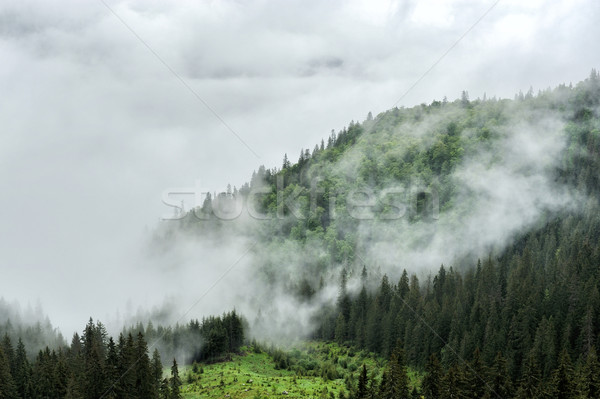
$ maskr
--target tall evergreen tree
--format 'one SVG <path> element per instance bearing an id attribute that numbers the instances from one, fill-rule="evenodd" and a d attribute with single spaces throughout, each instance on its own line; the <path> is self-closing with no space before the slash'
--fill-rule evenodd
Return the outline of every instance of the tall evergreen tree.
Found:
<path id="1" fill-rule="evenodd" d="M 153 353 L 152 360 L 152 370 L 153 380 L 155 387 L 156 392 L 160 392 L 161 388 L 161 384 L 163 379 L 163 368 L 160 356 L 158 349 L 155 349 Z"/>
<path id="2" fill-rule="evenodd" d="M 530 354 L 526 362 L 520 384 L 516 394 L 516 398 L 521 399 L 531 399 L 540 397 L 541 391 L 541 373 L 534 354 Z"/>
<path id="3" fill-rule="evenodd" d="M 137 397 L 141 398 L 156 399 L 158 396 L 158 392 L 156 388 L 154 373 L 148 354 L 147 344 L 142 333 L 140 331 L 137 337 L 135 355 L 135 384 L 137 395 Z"/>
<path id="4" fill-rule="evenodd" d="M 551 394 L 553 398 L 560 399 L 573 399 L 577 397 L 577 387 L 574 379 L 575 377 L 573 368 L 570 357 L 567 351 L 563 350 L 560 355 L 558 365 L 553 373 L 551 383 Z"/>
<path id="5" fill-rule="evenodd" d="M 32 397 L 33 393 L 32 380 L 32 371 L 27 356 L 26 350 L 23 341 L 19 338 L 15 355 L 15 369 L 13 377 L 15 382 L 18 395 L 18 397 L 23 399 Z"/>
<path id="6" fill-rule="evenodd" d="M 116 345 L 112 337 L 110 337 L 108 342 L 107 349 L 107 355 L 105 371 L 106 375 L 105 398 L 110 399 L 116 398 L 117 394 L 117 390 L 116 388 L 119 382 L 120 377 L 119 372 L 119 358 Z"/>
<path id="7" fill-rule="evenodd" d="M 388 376 L 385 386 L 382 382 L 382 390 L 381 399 L 409 399 L 410 397 L 409 383 L 405 360 L 404 351 L 401 342 L 398 341 L 388 364 L 387 369 Z"/>
<path id="8" fill-rule="evenodd" d="M 476 348 L 475 352 L 474 352 L 472 361 L 464 367 L 464 373 L 466 377 L 467 388 L 465 394 L 470 397 L 477 398 L 483 398 L 487 391 L 489 391 L 489 385 L 487 381 L 488 377 L 488 370 L 481 358 L 479 348 Z"/>
<path id="9" fill-rule="evenodd" d="M 436 355 L 432 354 L 429 359 L 425 369 L 426 373 L 424 377 L 423 376 L 422 389 L 423 393 L 426 399 L 435 399 L 440 397 L 442 392 L 442 387 L 443 371 L 440 363 Z"/>
<path id="10" fill-rule="evenodd" d="M 10 366 L 9 361 L 4 352 L 3 346 L 0 346 L 0 398 L 5 399 L 17 399 L 18 397 L 17 390 L 10 372 Z"/>
<path id="11" fill-rule="evenodd" d="M 14 376 L 15 368 L 15 354 L 11 339 L 10 338 L 8 334 L 9 333 L 5 333 L 2 342 L 0 346 L 3 348 L 5 356 L 9 365 L 11 374 L 13 374 Z"/>
<path id="12" fill-rule="evenodd" d="M 442 393 L 440 397 L 443 399 L 452 399 L 457 398 L 468 397 L 465 392 L 465 388 L 467 385 L 465 377 L 460 367 L 453 365 L 449 369 L 444 377 L 442 386 L 443 388 Z"/>
<path id="13" fill-rule="evenodd" d="M 104 367 L 104 357 L 103 338 L 100 331 L 90 318 L 82 337 L 82 349 L 84 368 L 84 374 L 83 389 L 84 397 L 90 399 L 96 399 L 103 395 L 106 387 Z"/>
<path id="14" fill-rule="evenodd" d="M 600 397 L 600 363 L 594 346 L 592 346 L 589 351 L 582 372 L 582 385 L 581 390 L 585 398 L 596 398 Z"/>
<path id="15" fill-rule="evenodd" d="M 176 360 L 177 359 L 173 359 L 173 364 L 171 368 L 171 377 L 169 381 L 169 399 L 181 399 L 182 395 L 180 391 L 181 385 L 182 387 L 182 382 L 179 376 L 178 367 Z"/>
<path id="16" fill-rule="evenodd" d="M 368 388 L 368 378 L 366 366 L 367 365 L 363 364 L 359 378 L 358 382 L 356 399 L 367 399 L 369 395 Z"/>
<path id="17" fill-rule="evenodd" d="M 494 361 L 493 367 L 491 371 L 490 386 L 491 391 L 487 390 L 486 397 L 491 398 L 497 397 L 506 398 L 513 398 L 513 389 L 508 370 L 506 360 L 499 351 Z"/>

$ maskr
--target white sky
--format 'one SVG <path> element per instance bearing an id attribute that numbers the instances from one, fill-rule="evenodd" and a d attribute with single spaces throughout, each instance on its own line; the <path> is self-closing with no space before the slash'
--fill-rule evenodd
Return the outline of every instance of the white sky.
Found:
<path id="1" fill-rule="evenodd" d="M 228 182 L 240 186 L 260 164 L 279 167 L 285 151 L 295 161 L 301 148 L 311 148 L 333 129 L 340 130 L 351 120 L 363 120 L 369 110 L 376 114 L 392 107 L 405 91 L 495 2 L 491 1 L 207 1 L 203 2 L 107 1 L 111 8 L 260 156 L 256 157 L 99 1 L 60 0 L 56 1 L 5 0 L 0 3 L 0 201 L 3 221 L 0 225 L 0 296 L 23 304 L 41 302 L 49 316 L 67 334 L 83 326 L 89 316 L 103 318 L 127 311 L 126 305 L 148 307 L 186 286 L 176 273 L 157 281 L 147 276 L 144 284 L 131 284 L 145 270 L 135 254 L 146 227 L 151 231 L 168 209 L 161 202 L 161 194 L 166 188 L 193 186 L 196 179 L 211 190 L 223 190 Z M 585 79 L 592 67 L 600 68 L 600 3 L 594 0 L 554 1 L 521 1 L 502 0 L 398 105 L 410 106 L 446 96 L 452 100 L 467 89 L 472 99 L 484 95 L 512 98 L 518 90 L 538 89 Z"/>

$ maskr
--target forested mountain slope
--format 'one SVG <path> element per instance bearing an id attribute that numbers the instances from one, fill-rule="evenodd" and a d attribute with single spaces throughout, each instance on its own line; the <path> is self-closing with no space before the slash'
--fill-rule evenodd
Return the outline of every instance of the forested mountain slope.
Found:
<path id="1" fill-rule="evenodd" d="M 181 236 L 208 238 L 219 234 L 248 236 L 259 245 L 253 252 L 256 266 L 273 281 L 283 278 L 306 282 L 315 291 L 323 278 L 335 269 L 336 280 L 342 267 L 351 275 L 358 278 L 364 264 L 372 272 L 379 270 L 399 278 L 404 267 L 413 272 L 437 270 L 442 263 L 460 268 L 492 253 L 498 255 L 508 245 L 513 245 L 517 239 L 557 218 L 564 219 L 589 213 L 597 200 L 600 81 L 595 70 L 580 84 L 517 95 L 514 100 L 480 99 L 469 101 L 467 93 L 454 102 L 438 101 L 408 109 L 396 108 L 359 123 L 355 122 L 309 150 L 302 150 L 298 162 L 292 165 L 286 154 L 281 168 L 259 168 L 246 185 L 205 197 L 203 206 L 190 211 L 176 223 L 168 223 L 156 234 L 155 250 L 168 248 Z"/>
<path id="2" fill-rule="evenodd" d="M 595 349 L 600 331 L 600 218 L 598 202 L 600 190 L 600 78 L 594 70 L 588 79 L 577 84 L 517 95 L 514 100 L 483 99 L 469 100 L 467 93 L 454 102 L 440 101 L 407 109 L 393 109 L 334 133 L 311 151 L 303 150 L 295 164 L 286 155 L 281 168 L 267 169 L 261 167 L 243 187 L 207 197 L 203 207 L 192 211 L 162 235 L 159 244 L 165 246 L 178 234 L 209 236 L 217 232 L 254 237 L 258 243 L 254 251 L 255 277 L 267 288 L 285 284 L 285 293 L 301 304 L 318 304 L 311 336 L 351 344 L 388 356 L 399 339 L 403 344 L 408 365 L 429 371 L 439 366 L 439 381 L 426 380 L 426 397 L 435 397 L 435 388 L 472 397 L 494 396 L 501 389 L 501 397 L 559 397 L 562 391 L 596 397 L 598 386 L 594 373 L 598 366 Z M 324 292 L 334 283 L 338 288 L 336 303 L 324 301 Z"/>

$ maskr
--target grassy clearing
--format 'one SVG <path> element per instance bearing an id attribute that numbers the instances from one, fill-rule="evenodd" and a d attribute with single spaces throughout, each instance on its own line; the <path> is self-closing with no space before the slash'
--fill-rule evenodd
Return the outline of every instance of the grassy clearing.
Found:
<path id="1" fill-rule="evenodd" d="M 200 398 L 266 398 L 276 396 L 291 398 L 336 398 L 341 390 L 347 392 L 355 386 L 363 362 L 367 367 L 370 376 L 379 379 L 386 361 L 364 352 L 330 343 L 310 342 L 295 347 L 285 352 L 273 350 L 261 351 L 254 348 L 244 348 L 244 354 L 233 356 L 231 361 L 213 364 L 201 364 L 181 368 L 181 375 L 184 383 L 183 394 L 185 399 Z M 420 375 L 409 369 L 409 376 L 413 384 L 420 384 Z"/>

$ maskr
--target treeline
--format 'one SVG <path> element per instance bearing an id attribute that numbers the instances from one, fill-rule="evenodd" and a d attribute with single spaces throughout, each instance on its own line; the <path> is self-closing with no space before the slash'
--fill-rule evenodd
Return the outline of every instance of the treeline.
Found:
<path id="1" fill-rule="evenodd" d="M 181 383 L 178 373 L 177 363 L 174 359 L 170 378 L 163 378 L 163 368 L 159 353 L 156 349 L 150 359 L 147 342 L 141 332 L 137 337 L 120 335 L 116 343 L 107 334 L 103 324 L 90 321 L 86 326 L 82 336 L 74 335 L 70 346 L 52 350 L 47 347 L 39 352 L 33 363 L 29 362 L 24 344 L 19 338 L 15 349 L 7 334 L 0 345 L 0 399 L 50 398 L 76 398 L 93 399 L 106 398 L 175 399 L 181 397 L 179 390 Z"/>
<path id="2" fill-rule="evenodd" d="M 53 327 L 47 316 L 43 312 L 40 307 L 33 309 L 29 308 L 24 311 L 16 304 L 9 303 L 0 297 L 0 338 L 7 335 L 14 343 L 21 339 L 30 352 L 36 353 L 47 346 L 51 348 L 57 348 L 65 345 L 66 341 L 58 329 Z"/>
<path id="3" fill-rule="evenodd" d="M 134 334 L 142 333 L 150 343 L 156 346 L 163 357 L 177 357 L 187 364 L 195 362 L 210 362 L 224 359 L 231 353 L 238 353 L 244 342 L 246 323 L 244 319 L 234 310 L 219 316 L 212 316 L 204 318 L 200 321 L 195 319 L 184 325 L 162 326 L 155 327 L 151 321 L 145 326 L 141 323 L 124 330 L 123 334 Z"/>
<path id="4" fill-rule="evenodd" d="M 446 373 L 435 354 L 431 355 L 426 365 L 426 372 L 420 388 L 410 386 L 402 344 L 398 342 L 382 375 L 379 380 L 367 371 L 367 367 L 363 364 L 358 380 L 348 395 L 342 391 L 338 394 L 338 399 L 434 399 L 468 398 L 477 399 L 487 399 L 496 398 L 501 399 L 514 398 L 523 399 L 540 398 L 567 399 L 596 398 L 600 397 L 600 363 L 593 348 L 580 368 L 575 368 L 567 352 L 563 351 L 560 356 L 558 365 L 548 382 L 541 384 L 539 371 L 533 359 L 529 361 L 526 372 L 520 384 L 514 385 L 510 378 L 506 360 L 499 351 L 491 367 L 487 366 L 482 362 L 480 350 L 476 349 L 470 361 L 461 360 L 460 364 L 454 364 Z"/>
<path id="5" fill-rule="evenodd" d="M 219 317 L 207 317 L 200 322 L 195 319 L 185 326 L 153 328 L 150 322 L 146 329 L 140 325 L 120 334 L 116 342 L 109 336 L 103 324 L 90 319 L 81 336 L 75 333 L 70 344 L 52 350 L 48 347 L 39 351 L 34 360 L 30 362 L 24 342 L 19 338 L 15 346 L 9 334 L 5 334 L 0 346 L 0 399 L 50 398 L 115 399 L 181 399 L 180 389 L 182 382 L 179 376 L 177 361 L 173 357 L 170 376 L 165 376 L 158 347 L 153 349 L 151 357 L 148 347 L 149 341 L 153 347 L 162 344 L 163 350 L 181 354 L 191 361 L 223 359 L 229 352 L 238 352 L 244 340 L 244 327 L 242 319 L 233 311 Z"/>

